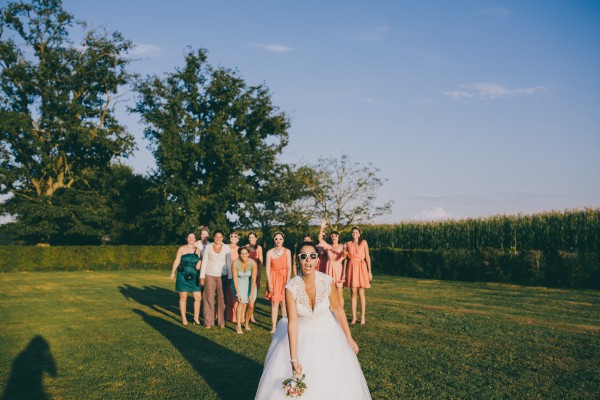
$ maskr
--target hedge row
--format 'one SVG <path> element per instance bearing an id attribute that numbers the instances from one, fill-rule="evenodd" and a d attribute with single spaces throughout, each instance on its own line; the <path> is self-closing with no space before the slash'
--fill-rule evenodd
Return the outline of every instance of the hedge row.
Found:
<path id="1" fill-rule="evenodd" d="M 513 253 L 492 249 L 484 249 L 480 251 L 466 250 L 426 250 L 370 249 L 374 272 L 418 278 L 471 281 L 487 281 L 546 286 L 600 289 L 600 257 L 599 253 L 545 252 L 534 250 Z M 80 246 L 46 247 L 0 246 L 0 272 L 25 271 L 66 271 L 168 269 L 172 264 L 178 246 Z"/>
<path id="2" fill-rule="evenodd" d="M 462 250 L 450 250 L 440 251 L 426 250 L 370 249 L 374 272 L 420 278 L 449 280 L 503 282 L 530 285 L 541 285 L 545 286 L 600 289 L 600 253 L 577 253 L 560 251 L 548 252 L 532 250 L 513 253 L 492 249 L 484 249 L 480 251 Z"/>
<path id="3" fill-rule="evenodd" d="M 68 271 L 113 270 L 164 269 L 169 269 L 173 262 L 178 246 L 67 246 L 45 247 L 13 246 L 0 246 L 0 272 L 25 271 Z"/>

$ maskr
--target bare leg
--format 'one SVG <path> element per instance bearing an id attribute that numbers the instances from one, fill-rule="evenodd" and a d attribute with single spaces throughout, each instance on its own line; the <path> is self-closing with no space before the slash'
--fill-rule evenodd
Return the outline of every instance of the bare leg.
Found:
<path id="1" fill-rule="evenodd" d="M 279 302 L 273 301 L 271 304 L 271 310 L 272 328 L 270 332 L 271 333 L 275 333 L 276 326 L 278 314 L 278 310 Z"/>
<path id="2" fill-rule="evenodd" d="M 286 307 L 284 302 L 281 302 L 281 306 L 282 318 L 286 318 L 287 316 L 287 312 Z"/>
<path id="3" fill-rule="evenodd" d="M 359 292 L 361 307 L 361 325 L 365 324 L 366 304 L 365 289 L 363 288 L 359 288 Z"/>
<path id="4" fill-rule="evenodd" d="M 236 321 L 237 325 L 236 327 L 236 331 L 239 335 L 243 333 L 241 325 L 242 318 L 243 312 L 245 308 L 245 304 L 239 303 L 238 303 L 236 311 Z"/>
<path id="5" fill-rule="evenodd" d="M 187 297 L 188 293 L 186 292 L 181 292 L 179 293 L 180 297 L 179 302 L 180 312 L 182 320 L 182 324 L 184 325 L 188 325 L 187 316 L 186 318 L 187 308 Z"/>
<path id="6" fill-rule="evenodd" d="M 355 324 L 357 319 L 356 313 L 357 307 L 357 294 L 358 288 L 351 288 L 351 301 L 352 319 L 351 324 Z"/>
<path id="7" fill-rule="evenodd" d="M 193 292 L 194 300 L 194 322 L 198 325 L 200 325 L 199 317 L 200 313 L 201 296 L 201 292 Z"/>
<path id="8" fill-rule="evenodd" d="M 251 318 L 249 317 L 253 314 L 254 308 L 254 303 L 248 303 L 246 310 L 245 323 L 245 329 L 247 330 L 251 330 L 250 326 L 250 322 Z"/>

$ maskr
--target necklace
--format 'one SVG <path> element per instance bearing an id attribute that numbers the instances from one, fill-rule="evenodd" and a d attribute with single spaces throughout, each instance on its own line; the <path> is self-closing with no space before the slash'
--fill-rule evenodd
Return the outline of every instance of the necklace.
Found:
<path id="1" fill-rule="evenodd" d="M 276 257 L 280 257 L 283 253 L 283 249 L 282 248 L 279 252 L 275 247 L 273 250 L 274 255 L 276 255 Z"/>

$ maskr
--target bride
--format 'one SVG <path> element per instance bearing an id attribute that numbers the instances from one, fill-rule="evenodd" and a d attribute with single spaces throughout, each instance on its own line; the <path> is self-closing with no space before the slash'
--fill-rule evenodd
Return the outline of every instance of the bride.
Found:
<path id="1" fill-rule="evenodd" d="M 368 387 L 357 359 L 358 346 L 352 338 L 344 310 L 341 305 L 331 277 L 315 270 L 318 259 L 318 251 L 312 242 L 304 242 L 299 246 L 298 259 L 302 274 L 290 280 L 286 286 L 285 298 L 288 318 L 283 318 L 278 324 L 266 357 L 264 368 L 257 391 L 256 400 L 286 399 L 281 383 L 294 373 L 305 374 L 304 382 L 307 387 L 301 398 L 305 400 L 316 399 L 371 399 Z"/>

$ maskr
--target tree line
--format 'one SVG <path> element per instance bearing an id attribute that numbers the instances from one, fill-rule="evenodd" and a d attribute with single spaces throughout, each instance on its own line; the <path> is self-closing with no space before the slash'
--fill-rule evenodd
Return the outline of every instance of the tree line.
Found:
<path id="1" fill-rule="evenodd" d="M 285 226 L 303 229 L 318 219 L 326 219 L 332 228 L 341 229 L 390 212 L 392 201 L 375 206 L 377 191 L 385 181 L 374 166 L 355 163 L 347 156 L 323 158 L 313 165 L 284 164 L 279 158 L 289 139 L 290 119 L 273 103 L 268 86 L 248 84 L 235 69 L 211 66 L 205 49 L 188 49 L 181 66 L 160 75 L 139 76 L 130 71 L 132 42 L 119 33 L 86 26 L 64 9 L 60 0 L 11 1 L 0 7 L 0 195 L 4 195 L 0 205 L 0 215 L 11 216 L 12 222 L 0 226 L 0 233 L 23 243 L 78 244 L 98 244 L 103 237 L 114 243 L 139 244 L 170 244 L 200 224 L 228 229 L 251 228 L 265 231 L 274 226 Z M 145 175 L 138 174 L 121 162 L 136 151 L 135 137 L 117 117 L 116 108 L 126 92 L 134 93 L 135 102 L 127 110 L 139 116 L 157 166 Z M 74 27 L 82 29 L 84 38 L 75 44 L 70 35 Z"/>

